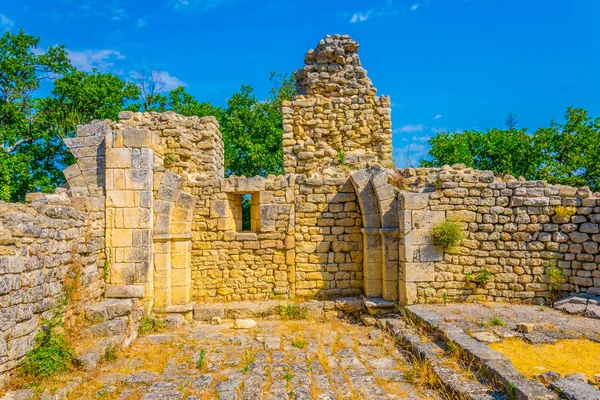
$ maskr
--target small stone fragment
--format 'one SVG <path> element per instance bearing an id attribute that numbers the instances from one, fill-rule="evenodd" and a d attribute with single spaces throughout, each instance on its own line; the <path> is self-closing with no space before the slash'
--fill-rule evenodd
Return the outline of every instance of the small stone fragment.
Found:
<path id="1" fill-rule="evenodd" d="M 556 380 L 561 378 L 560 374 L 554 371 L 547 371 L 542 373 L 534 375 L 534 378 L 546 385 L 548 385 L 552 382 Z"/>
<path id="2" fill-rule="evenodd" d="M 367 326 L 374 326 L 376 323 L 377 322 L 375 318 L 371 316 L 364 314 L 362 315 L 361 316 L 361 321 Z"/>
<path id="3" fill-rule="evenodd" d="M 233 327 L 236 329 L 247 329 L 254 328 L 257 324 L 255 320 L 249 319 L 235 319 Z"/>
<path id="4" fill-rule="evenodd" d="M 212 325 L 221 325 L 222 323 L 222 319 L 219 317 L 212 317 L 211 322 Z"/>
<path id="5" fill-rule="evenodd" d="M 586 375 L 582 373 L 578 372 L 574 373 L 568 374 L 565 376 L 565 379 L 575 380 L 579 380 L 587 383 L 588 379 Z"/>
<path id="6" fill-rule="evenodd" d="M 532 323 L 518 323 L 517 326 L 517 331 L 521 333 L 528 333 L 532 332 L 534 328 L 534 324 Z"/>
<path id="7" fill-rule="evenodd" d="M 499 342 L 500 340 L 494 333 L 490 332 L 484 332 L 477 332 L 472 334 L 473 337 L 479 341 L 483 343 L 492 343 Z"/>

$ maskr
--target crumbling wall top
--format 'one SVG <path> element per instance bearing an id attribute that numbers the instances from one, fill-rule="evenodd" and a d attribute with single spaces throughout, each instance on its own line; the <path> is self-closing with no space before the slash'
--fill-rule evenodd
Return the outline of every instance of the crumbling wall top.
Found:
<path id="1" fill-rule="evenodd" d="M 305 56 L 305 66 L 296 72 L 296 95 L 314 95 L 318 94 L 327 97 L 351 96 L 356 95 L 375 95 L 376 91 L 367 75 L 367 71 L 363 68 L 357 53 L 359 44 L 347 35 L 328 35 L 320 41 L 317 47 L 308 51 Z"/>

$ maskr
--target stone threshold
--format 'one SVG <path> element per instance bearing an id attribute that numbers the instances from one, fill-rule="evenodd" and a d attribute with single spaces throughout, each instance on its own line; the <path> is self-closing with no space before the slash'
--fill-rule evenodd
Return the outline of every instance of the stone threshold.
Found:
<path id="1" fill-rule="evenodd" d="M 346 315 L 359 315 L 366 312 L 372 315 L 384 315 L 395 310 L 395 303 L 379 298 L 355 297 L 345 297 L 329 300 L 311 300 L 298 302 L 290 299 L 255 301 L 245 301 L 221 303 L 193 303 L 153 309 L 157 315 L 166 314 L 182 314 L 187 318 L 203 322 L 212 322 L 215 318 L 224 319 L 261 318 L 276 317 L 280 315 L 283 307 L 294 305 L 308 313 L 311 318 L 337 318 Z"/>
<path id="2" fill-rule="evenodd" d="M 462 360 L 472 367 L 489 381 L 499 384 L 509 399 L 520 400 L 553 400 L 559 398 L 557 394 L 538 381 L 528 379 L 516 369 L 510 360 L 502 354 L 491 349 L 470 336 L 462 329 L 451 323 L 445 321 L 441 315 L 421 305 L 404 306 L 405 317 L 424 327 L 428 331 L 444 342 L 448 346 L 459 347 Z"/>

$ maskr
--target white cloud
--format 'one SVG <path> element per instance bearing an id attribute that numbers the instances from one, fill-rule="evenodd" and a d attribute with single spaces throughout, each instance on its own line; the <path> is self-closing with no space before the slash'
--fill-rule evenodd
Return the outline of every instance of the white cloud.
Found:
<path id="1" fill-rule="evenodd" d="M 156 84 L 154 90 L 161 93 L 170 91 L 180 86 L 187 86 L 187 84 L 176 77 L 165 71 L 151 69 L 147 71 L 140 72 L 136 71 L 131 71 L 129 75 L 131 78 L 140 88 L 145 87 L 147 91 L 151 91 L 149 88 L 152 81 Z"/>
<path id="2" fill-rule="evenodd" d="M 141 28 L 147 26 L 147 21 L 145 19 L 141 18 L 139 18 L 136 23 L 136 27 L 139 28 Z"/>
<path id="3" fill-rule="evenodd" d="M 90 72 L 95 68 L 103 72 L 114 65 L 114 60 L 126 58 L 117 50 L 103 49 L 105 50 L 93 50 L 75 51 L 67 50 L 69 58 L 74 66 L 78 69 L 86 72 Z"/>
<path id="4" fill-rule="evenodd" d="M 395 134 L 396 133 L 404 133 L 421 132 L 425 129 L 423 124 L 415 124 L 413 125 L 409 124 L 403 126 L 399 128 L 394 129 Z"/>
<path id="5" fill-rule="evenodd" d="M 369 11 L 365 13 L 360 12 L 358 13 L 354 13 L 351 18 L 349 22 L 354 23 L 358 22 L 362 22 L 366 21 L 369 17 L 371 15 L 372 11 Z"/>
<path id="6" fill-rule="evenodd" d="M 436 114 L 434 117 L 434 119 L 441 119 L 443 116 L 440 114 Z"/>
<path id="7" fill-rule="evenodd" d="M 214 9 L 224 5 L 227 3 L 234 1 L 235 0 L 175 0 L 171 2 L 174 4 L 174 8 L 178 10 L 188 10 L 193 9 L 203 11 Z"/>
<path id="8" fill-rule="evenodd" d="M 410 9 L 412 11 L 414 11 L 418 9 L 419 8 L 419 4 L 415 4 L 411 6 Z"/>
<path id="9" fill-rule="evenodd" d="M 11 30 L 14 25 L 14 22 L 6 16 L 4 14 L 0 14 L 0 31 L 7 31 Z"/>
<path id="10" fill-rule="evenodd" d="M 187 84 L 176 77 L 171 75 L 167 72 L 163 70 L 160 77 L 163 81 L 164 82 L 164 86 L 163 90 L 165 91 L 169 91 L 174 89 L 180 86 L 187 86 Z"/>

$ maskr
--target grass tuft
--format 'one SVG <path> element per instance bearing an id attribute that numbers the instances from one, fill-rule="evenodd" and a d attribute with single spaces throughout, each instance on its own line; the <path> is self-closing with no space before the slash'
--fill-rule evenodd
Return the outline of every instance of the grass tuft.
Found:
<path id="1" fill-rule="evenodd" d="M 285 304 L 279 304 L 277 312 L 280 317 L 285 320 L 302 320 L 307 319 L 309 314 L 309 310 L 294 303 L 289 303 Z"/>

